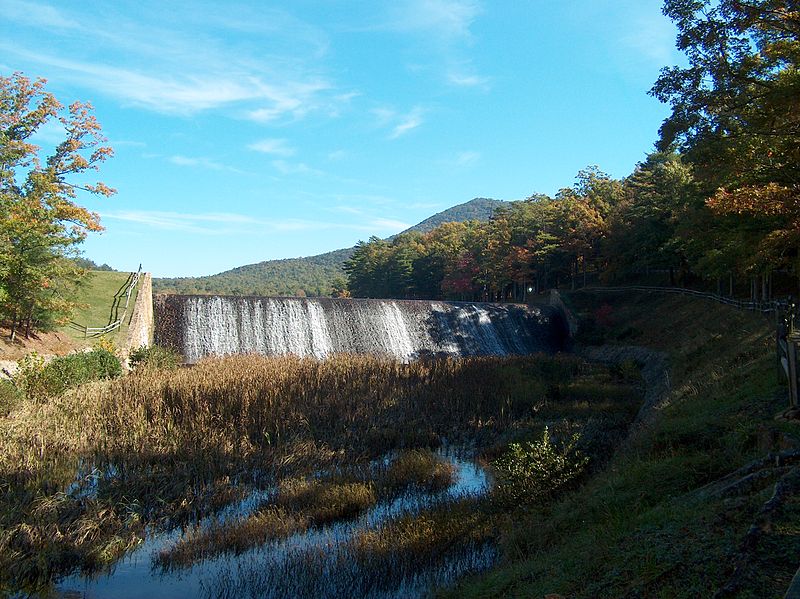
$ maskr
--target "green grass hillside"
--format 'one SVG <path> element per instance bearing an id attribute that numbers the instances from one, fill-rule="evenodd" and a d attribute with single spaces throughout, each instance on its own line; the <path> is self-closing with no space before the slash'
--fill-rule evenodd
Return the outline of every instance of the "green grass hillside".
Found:
<path id="1" fill-rule="evenodd" d="M 572 598 L 619 597 L 782 597 L 800 563 L 800 471 L 791 452 L 799 447 L 800 425 L 774 420 L 787 406 L 787 392 L 777 376 L 774 348 L 774 318 L 739 311 L 704 300 L 644 293 L 631 294 L 576 292 L 567 298 L 584 324 L 583 342 L 646 346 L 667 353 L 671 380 L 668 405 L 657 412 L 654 422 L 634 433 L 603 469 L 573 493 L 550 506 L 511 513 L 502 537 L 503 562 L 489 573 L 465 582 L 447 597 L 542 597 L 550 593 Z M 775 453 L 789 451 L 783 459 L 775 459 Z"/>
<path id="2" fill-rule="evenodd" d="M 91 344 L 97 339 L 85 339 L 83 327 L 103 327 L 123 316 L 125 304 L 124 289 L 131 275 L 127 272 L 96 271 L 90 271 L 82 283 L 75 299 L 78 305 L 73 313 L 71 322 L 59 329 L 80 344 L 86 341 Z M 138 286 L 131 295 L 127 316 L 121 328 L 114 332 L 107 335 L 110 339 L 115 340 L 126 333 L 128 324 L 138 291 Z M 114 301 L 119 296 L 119 302 Z"/>

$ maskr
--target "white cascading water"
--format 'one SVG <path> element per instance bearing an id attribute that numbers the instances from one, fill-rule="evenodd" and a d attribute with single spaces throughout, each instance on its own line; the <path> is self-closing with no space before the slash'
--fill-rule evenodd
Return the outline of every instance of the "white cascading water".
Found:
<path id="1" fill-rule="evenodd" d="M 363 353 L 390 356 L 404 362 L 424 356 L 451 356 L 524 354 L 558 349 L 561 342 L 560 325 L 546 309 L 507 305 L 388 300 L 365 300 L 286 298 L 255 298 L 200 296 L 161 296 L 156 305 L 156 341 L 181 350 L 189 363 L 207 356 L 249 353 L 271 355 L 291 354 L 324 358 L 334 353 Z M 172 331 L 172 337 L 161 329 Z"/>

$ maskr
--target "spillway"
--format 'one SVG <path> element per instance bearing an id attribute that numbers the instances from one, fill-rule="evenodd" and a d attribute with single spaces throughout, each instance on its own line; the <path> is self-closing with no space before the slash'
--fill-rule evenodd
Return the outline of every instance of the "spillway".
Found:
<path id="1" fill-rule="evenodd" d="M 498 304 L 402 300 L 160 295 L 155 298 L 155 343 L 179 350 L 190 364 L 207 356 L 252 353 L 268 355 L 291 354 L 324 358 L 334 353 L 348 353 L 382 355 L 405 361 L 432 356 L 453 356 L 526 354 L 559 350 L 565 337 L 563 320 L 554 308 Z"/>

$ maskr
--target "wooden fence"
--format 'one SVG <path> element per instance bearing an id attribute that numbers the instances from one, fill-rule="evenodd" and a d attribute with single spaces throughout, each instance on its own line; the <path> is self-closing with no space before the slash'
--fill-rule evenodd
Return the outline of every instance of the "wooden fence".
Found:
<path id="1" fill-rule="evenodd" d="M 115 297 L 113 310 L 115 310 L 117 318 L 112 322 L 103 327 L 92 327 L 84 326 L 84 338 L 101 336 L 120 328 L 125 320 L 129 308 L 131 295 L 138 283 L 142 273 L 142 268 L 140 264 L 138 272 L 132 273 L 124 289 L 125 304 L 123 310 L 122 316 L 119 316 L 119 307 L 123 294 L 121 290 Z"/>
<path id="2" fill-rule="evenodd" d="M 798 310 L 796 304 L 790 301 L 783 317 L 778 319 L 776 336 L 777 359 L 779 371 L 788 379 L 790 394 L 790 408 L 797 409 L 800 405 L 800 369 L 798 369 L 798 353 L 800 353 L 800 329 L 797 325 Z"/>

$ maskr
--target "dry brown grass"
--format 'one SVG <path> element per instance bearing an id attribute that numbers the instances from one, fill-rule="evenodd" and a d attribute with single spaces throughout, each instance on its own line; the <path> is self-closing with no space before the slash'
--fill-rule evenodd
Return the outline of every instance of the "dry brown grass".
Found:
<path id="1" fill-rule="evenodd" d="M 0 549 L 0 573 L 0 583 L 48 579 L 53 572 L 39 564 L 55 563 L 65 567 L 85 562 L 86 556 L 113 541 L 115 547 L 126 547 L 140 539 L 144 523 L 185 524 L 211 513 L 248 489 L 230 481 L 245 479 L 260 485 L 322 469 L 359 464 L 400 449 L 430 447 L 446 436 L 449 442 L 476 441 L 483 446 L 498 444 L 508 430 L 523 431 L 526 421 L 537 416 L 532 408 L 542 396 L 551 404 L 562 401 L 559 390 L 576 374 L 592 370 L 573 356 L 541 356 L 424 361 L 407 364 L 363 356 L 337 356 L 323 362 L 293 357 L 242 356 L 204 361 L 193 367 L 164 372 L 147 369 L 116 381 L 90 384 L 45 403 L 23 402 L 0 422 Z M 98 505 L 98 512 L 61 510 L 53 521 L 62 533 L 58 546 L 71 558 L 36 559 L 56 550 L 43 541 L 53 531 L 39 524 L 33 508 L 37 501 L 68 489 L 80 463 L 94 465 L 105 473 L 89 498 Z M 263 521 L 246 524 L 269 536 L 297 527 L 351 515 L 373 500 L 371 492 L 353 482 L 354 486 L 314 490 L 318 508 L 299 512 L 300 525 L 278 511 L 262 514 Z M 420 452 L 397 460 L 395 478 L 433 489 L 444 487 L 452 474 Z M 92 512 L 105 524 L 89 532 L 71 525 Z M 236 540 L 223 540 L 221 544 L 236 547 Z M 25 536 L 26 527 L 33 527 L 37 534 Z"/>
<path id="2" fill-rule="evenodd" d="M 401 490 L 410 486 L 424 491 L 437 491 L 445 489 L 454 482 L 455 468 L 452 464 L 426 449 L 414 449 L 401 452 L 390 464 L 382 480 L 382 488 L 387 491 Z"/>

